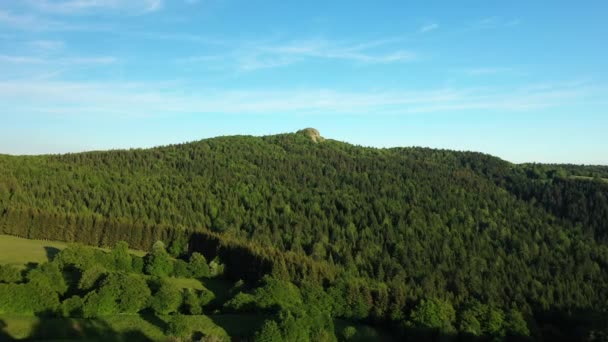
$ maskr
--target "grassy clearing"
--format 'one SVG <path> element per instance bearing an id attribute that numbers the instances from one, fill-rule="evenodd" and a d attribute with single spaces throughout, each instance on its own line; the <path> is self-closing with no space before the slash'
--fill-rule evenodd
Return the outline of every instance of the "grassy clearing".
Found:
<path id="1" fill-rule="evenodd" d="M 588 180 L 592 180 L 596 179 L 594 177 L 582 176 L 570 176 L 571 179 Z M 598 178 L 602 181 L 608 183 L 608 178 Z"/>
<path id="2" fill-rule="evenodd" d="M 177 287 L 181 289 L 185 289 L 204 290 L 205 288 L 201 282 L 199 280 L 191 278 L 176 278 L 170 277 L 172 278 L 167 278 L 168 281 L 172 283 Z"/>
<path id="3" fill-rule="evenodd" d="M 30 262 L 39 263 L 46 262 L 61 250 L 68 246 L 67 244 L 62 242 L 41 240 L 32 240 L 6 235 L 0 235 L 0 264 L 24 265 Z"/>
<path id="4" fill-rule="evenodd" d="M 0 315 L 0 341 L 9 340 L 76 340 L 99 341 L 165 341 L 169 338 L 163 333 L 172 316 L 136 315 L 128 315 L 116 315 L 95 319 L 51 318 L 47 317 Z M 219 324 L 215 323 L 215 318 L 202 315 L 186 316 L 190 329 L 190 333 L 194 336 L 215 336 L 228 338 L 228 332 Z M 240 315 L 232 315 L 232 321 L 229 325 L 237 327 L 240 321 L 245 322 L 245 332 L 249 334 L 252 325 L 248 323 L 258 319 L 253 315 L 246 315 L 250 317 L 237 317 Z M 244 331 L 241 327 L 237 332 Z"/>
<path id="5" fill-rule="evenodd" d="M 0 340 L 8 339 L 59 340 L 68 339 L 98 341 L 161 341 L 167 339 L 161 329 L 139 315 L 120 315 L 90 320 L 86 319 L 54 318 L 46 317 L 0 315 Z"/>
<path id="6" fill-rule="evenodd" d="M 64 242 L 47 240 L 35 240 L 22 238 L 9 235 L 0 235 L 0 264 L 8 264 L 21 266 L 31 262 L 36 263 L 40 263 L 48 261 L 61 250 L 67 247 L 69 244 Z M 130 250 L 133 255 L 144 256 L 146 253 L 142 251 Z M 107 251 L 110 249 L 100 248 L 102 250 Z"/>

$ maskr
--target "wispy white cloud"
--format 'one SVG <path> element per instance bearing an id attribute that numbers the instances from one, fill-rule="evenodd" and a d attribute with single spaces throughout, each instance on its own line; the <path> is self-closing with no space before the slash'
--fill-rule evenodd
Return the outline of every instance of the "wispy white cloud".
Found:
<path id="1" fill-rule="evenodd" d="M 475 68 L 470 68 L 462 69 L 462 72 L 467 75 L 472 76 L 483 76 L 501 74 L 510 73 L 514 73 L 518 72 L 513 68 L 505 67 L 477 67 Z"/>
<path id="2" fill-rule="evenodd" d="M 498 16 L 494 16 L 490 17 L 486 17 L 472 22 L 467 26 L 466 30 L 475 30 L 494 29 L 508 27 L 512 27 L 517 26 L 521 24 L 521 19 L 517 18 L 510 19 L 506 19 Z"/>
<path id="3" fill-rule="evenodd" d="M 416 59 L 418 55 L 408 50 L 394 47 L 398 41 L 394 39 L 387 39 L 362 42 L 343 42 L 324 39 L 311 39 L 283 42 L 247 42 L 238 44 L 233 50 L 221 55 L 205 55 L 189 56 L 176 59 L 177 62 L 183 63 L 222 59 L 226 67 L 232 67 L 241 71 L 251 71 L 271 68 L 282 67 L 314 59 L 333 60 L 339 60 L 359 64 L 383 64 L 403 62 L 408 62 Z"/>
<path id="4" fill-rule="evenodd" d="M 26 0 L 29 6 L 39 11 L 46 12 L 64 14 L 77 14 L 100 10 L 114 10 L 144 12 L 151 12 L 159 10 L 162 6 L 162 0 Z"/>
<path id="5" fill-rule="evenodd" d="M 28 42 L 27 41 L 27 45 L 33 49 L 39 51 L 48 52 L 52 52 L 61 50 L 65 47 L 65 43 L 63 41 L 57 40 L 36 40 Z"/>
<path id="6" fill-rule="evenodd" d="M 42 18 L 38 16 L 29 14 L 25 15 L 18 14 L 0 9 L 0 26 L 5 26 L 21 30 L 37 31 L 52 30 L 68 30 L 73 28 L 72 26 L 58 21 Z"/>
<path id="7" fill-rule="evenodd" d="M 439 28 L 439 24 L 435 23 L 428 23 L 430 24 L 426 24 L 420 27 L 418 30 L 419 33 L 426 33 L 435 30 Z"/>
<path id="8" fill-rule="evenodd" d="M 74 57 L 52 58 L 47 58 L 28 56 L 6 55 L 0 55 L 0 62 L 11 64 L 28 64 L 51 65 L 66 65 L 105 64 L 111 64 L 117 62 L 117 58 L 110 56 L 86 57 Z"/>
<path id="9" fill-rule="evenodd" d="M 349 91 L 324 89 L 244 90 L 225 90 L 203 89 L 189 92 L 183 89 L 194 89 L 190 86 L 128 83 L 89 83 L 40 80 L 14 82 L 0 81 L 0 102 L 14 113 L 21 115 L 91 116 L 108 115 L 119 117 L 137 117 L 200 114 L 300 114 L 397 115 L 431 113 L 437 112 L 458 114 L 481 110 L 489 115 L 493 112 L 510 112 L 527 111 L 603 100 L 606 88 L 590 85 L 559 83 L 537 88 L 531 86 L 512 88 L 444 88 L 416 90 Z"/>

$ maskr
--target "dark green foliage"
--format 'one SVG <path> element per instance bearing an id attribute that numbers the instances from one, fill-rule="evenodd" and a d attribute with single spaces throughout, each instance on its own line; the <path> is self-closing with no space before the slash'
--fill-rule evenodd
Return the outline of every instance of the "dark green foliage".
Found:
<path id="1" fill-rule="evenodd" d="M 173 276 L 177 277 L 186 278 L 191 276 L 191 274 L 188 268 L 188 263 L 183 260 L 180 259 L 176 259 L 173 265 Z"/>
<path id="2" fill-rule="evenodd" d="M 103 278 L 106 275 L 107 271 L 103 266 L 97 264 L 89 267 L 85 269 L 82 273 L 79 281 L 78 288 L 82 290 L 89 290 L 97 287 L 98 284 Z"/>
<path id="3" fill-rule="evenodd" d="M 254 340 L 256 342 L 279 342 L 284 341 L 281 331 L 277 323 L 273 320 L 268 320 L 264 322 L 264 325 L 260 329 L 260 330 L 255 333 Z"/>
<path id="4" fill-rule="evenodd" d="M 16 283 L 22 281 L 22 277 L 21 272 L 20 270 L 10 265 L 0 265 L 0 283 Z"/>
<path id="5" fill-rule="evenodd" d="M 161 314 L 168 314 L 176 312 L 179 308 L 182 303 L 182 296 L 180 290 L 171 283 L 165 280 L 160 279 L 159 289 L 155 292 L 150 301 L 150 306 L 156 313 Z"/>
<path id="6" fill-rule="evenodd" d="M 83 309 L 84 303 L 81 297 L 77 296 L 73 296 L 66 299 L 61 303 L 61 308 L 63 317 L 83 317 Z"/>

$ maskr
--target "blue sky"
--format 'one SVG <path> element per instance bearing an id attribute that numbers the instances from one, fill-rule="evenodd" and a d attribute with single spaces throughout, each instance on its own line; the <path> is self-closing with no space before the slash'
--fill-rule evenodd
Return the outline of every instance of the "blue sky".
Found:
<path id="1" fill-rule="evenodd" d="M 608 164 L 608 27 L 606 1 L 348 1 L 118 0 L 22 0 L 0 2 L 0 153 L 21 154 L 57 153 L 116 148 L 145 147 L 196 140 L 220 135 L 243 134 L 262 135 L 294 131 L 306 127 L 316 127 L 327 137 L 370 146 L 423 146 L 487 152 L 514 162 L 560 162 Z"/>

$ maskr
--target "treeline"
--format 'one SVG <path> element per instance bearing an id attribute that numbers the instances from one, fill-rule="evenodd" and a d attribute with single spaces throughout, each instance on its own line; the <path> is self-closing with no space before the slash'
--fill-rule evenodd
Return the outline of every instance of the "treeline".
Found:
<path id="1" fill-rule="evenodd" d="M 507 313 L 516 308 L 530 320 L 545 312 L 602 311 L 606 306 L 608 295 L 608 247 L 602 242 L 605 204 L 594 197 L 592 186 L 577 197 L 584 204 L 588 219 L 560 214 L 543 205 L 535 184 L 546 184 L 523 167 L 487 155 L 418 148 L 381 149 L 365 148 L 329 140 L 316 144 L 300 133 L 265 137 L 225 137 L 147 150 L 96 152 L 55 156 L 19 157 L 0 156 L 0 225 L 2 231 L 21 236 L 60 239 L 108 246 L 123 239 L 133 246 L 147 248 L 158 239 L 197 249 L 222 256 L 233 278 L 259 279 L 266 272 L 300 285 L 308 279 L 329 287 L 342 277 L 361 280 L 361 287 L 352 297 L 372 304 L 353 318 L 392 324 L 391 312 L 401 312 L 401 323 L 416 306 L 435 297 L 447 302 L 459 311 L 474 300 Z M 399 310 L 386 309 L 378 287 L 403 297 Z M 572 196 L 562 194 L 557 206 L 570 205 Z M 576 207 L 565 211 L 581 214 Z M 526 196 L 526 188 L 535 196 Z"/>

